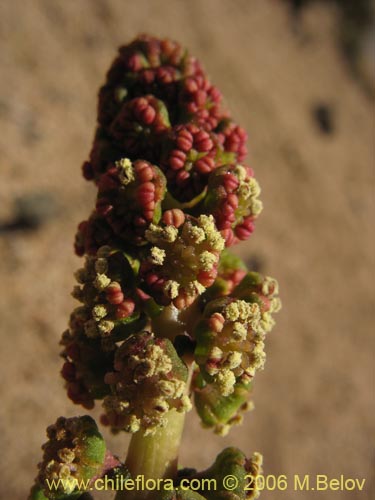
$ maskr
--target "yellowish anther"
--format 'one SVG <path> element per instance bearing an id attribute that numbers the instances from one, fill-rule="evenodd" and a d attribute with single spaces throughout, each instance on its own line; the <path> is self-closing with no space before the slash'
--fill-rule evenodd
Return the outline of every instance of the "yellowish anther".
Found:
<path id="1" fill-rule="evenodd" d="M 247 175 L 246 169 L 241 165 L 237 165 L 234 170 L 234 172 L 237 176 L 239 181 L 242 182 L 246 179 Z"/>
<path id="2" fill-rule="evenodd" d="M 215 433 L 223 437 L 227 435 L 229 433 L 231 426 L 226 424 L 217 424 L 214 430 Z"/>
<path id="3" fill-rule="evenodd" d="M 128 427 L 128 431 L 132 433 L 133 433 L 137 432 L 140 428 L 141 427 L 141 423 L 140 419 L 135 416 L 136 415 L 131 415 L 129 418 Z"/>
<path id="4" fill-rule="evenodd" d="M 270 304 L 270 312 L 272 313 L 276 313 L 280 311 L 282 307 L 282 303 L 280 299 L 281 298 L 275 297 L 271 299 Z"/>
<path id="5" fill-rule="evenodd" d="M 243 181 L 238 188 L 238 195 L 244 200 L 248 200 L 250 197 L 252 193 L 251 192 L 251 188 L 248 181 Z"/>
<path id="6" fill-rule="evenodd" d="M 113 329 L 114 327 L 114 323 L 113 321 L 105 320 L 101 320 L 98 325 L 98 328 L 101 334 L 104 336 L 108 335 Z"/>
<path id="7" fill-rule="evenodd" d="M 257 328 L 259 324 L 261 318 L 259 305 L 255 303 L 250 304 L 242 300 L 238 300 L 231 303 L 225 308 L 224 313 L 227 320 L 231 321 L 235 321 L 239 320 L 241 321 L 250 323 L 253 328 Z"/>
<path id="8" fill-rule="evenodd" d="M 164 285 L 164 287 L 163 288 L 166 295 L 173 300 L 174 299 L 177 297 L 178 297 L 179 291 L 179 283 L 173 280 L 168 280 Z"/>
<path id="9" fill-rule="evenodd" d="M 99 304 L 95 306 L 94 306 L 92 310 L 92 316 L 94 320 L 98 322 L 99 321 L 104 318 L 107 314 L 107 310 L 105 306 L 103 304 Z"/>
<path id="10" fill-rule="evenodd" d="M 223 352 L 219 347 L 215 346 L 214 345 L 209 353 L 209 360 L 212 361 L 218 361 L 222 359 L 223 357 Z"/>
<path id="11" fill-rule="evenodd" d="M 243 341 L 247 338 L 248 330 L 243 324 L 243 323 L 237 321 L 237 322 L 234 323 L 233 328 L 233 336 L 234 340 L 239 341 Z"/>
<path id="12" fill-rule="evenodd" d="M 224 249 L 225 245 L 225 241 L 216 227 L 213 216 L 201 215 L 198 219 L 199 224 L 203 229 L 206 235 L 206 239 L 212 248 L 214 250 L 220 252 Z"/>
<path id="13" fill-rule="evenodd" d="M 170 398 L 175 397 L 178 392 L 178 390 L 176 386 L 175 380 L 161 380 L 158 385 L 159 388 L 162 395 L 168 398 Z"/>
<path id="14" fill-rule="evenodd" d="M 104 274 L 97 274 L 95 279 L 94 282 L 94 286 L 100 291 L 101 291 L 108 287 L 111 282 L 111 279 L 107 276 Z"/>
<path id="15" fill-rule="evenodd" d="M 62 462 L 66 463 L 68 464 L 73 462 L 75 458 L 75 454 L 73 450 L 68 448 L 63 448 L 59 450 L 58 451 L 58 456 Z"/>
<path id="16" fill-rule="evenodd" d="M 189 283 L 186 288 L 187 294 L 190 295 L 194 296 L 198 293 L 199 295 L 203 293 L 206 289 L 201 283 L 196 280 L 193 280 L 195 281 Z"/>
<path id="17" fill-rule="evenodd" d="M 150 376 L 156 375 L 164 373 L 169 373 L 172 369 L 173 366 L 170 357 L 166 354 L 165 354 L 163 350 L 160 346 L 156 345 L 151 345 L 147 350 L 147 359 L 153 363 L 153 368 L 150 374 Z"/>
<path id="18" fill-rule="evenodd" d="M 245 412 L 249 412 L 254 410 L 255 407 L 253 401 L 250 400 L 250 401 L 245 402 L 241 407 L 241 411 Z"/>
<path id="19" fill-rule="evenodd" d="M 251 210 L 252 214 L 257 216 L 258 215 L 262 212 L 263 208 L 263 204 L 260 200 L 256 199 L 252 201 Z"/>
<path id="20" fill-rule="evenodd" d="M 217 261 L 217 256 L 212 253 L 208 251 L 204 251 L 199 257 L 200 263 L 201 268 L 205 271 L 209 271 L 213 268 Z"/>
<path id="21" fill-rule="evenodd" d="M 158 247 L 152 247 L 151 250 L 151 254 L 150 259 L 153 264 L 158 265 L 162 265 L 165 259 L 166 255 L 166 254 L 165 250 Z"/>
<path id="22" fill-rule="evenodd" d="M 135 178 L 134 169 L 130 160 L 126 158 L 122 159 L 119 159 L 121 160 L 115 162 L 115 164 L 119 171 L 119 178 L 122 184 L 126 185 L 135 180 Z"/>
<path id="23" fill-rule="evenodd" d="M 201 227 L 190 225 L 190 227 L 188 227 L 188 235 L 190 239 L 194 241 L 194 243 L 199 244 L 206 240 L 206 236 L 205 231 Z"/>
<path id="24" fill-rule="evenodd" d="M 254 177 L 250 177 L 249 182 L 250 189 L 251 191 L 251 195 L 255 198 L 256 198 L 260 195 L 261 191 L 260 185 Z"/>
<path id="25" fill-rule="evenodd" d="M 163 233 L 164 239 L 168 242 L 172 243 L 173 242 L 177 239 L 178 234 L 178 230 L 176 227 L 169 225 L 165 227 Z"/>
<path id="26" fill-rule="evenodd" d="M 66 464 L 62 464 L 64 465 L 60 465 L 58 475 L 60 479 L 65 480 L 69 478 L 70 478 L 71 474 L 70 467 Z M 69 481 L 66 481 L 66 486 L 64 483 L 64 489 L 66 494 L 70 489 L 70 493 L 71 492 L 75 489 L 75 485 L 70 487 L 69 485 Z"/>
<path id="27" fill-rule="evenodd" d="M 234 386 L 236 382 L 236 378 L 232 371 L 228 369 L 224 369 L 224 370 L 219 371 L 215 378 L 215 382 L 217 383 L 218 388 L 220 392 L 223 396 L 229 396 L 234 390 Z"/>
<path id="28" fill-rule="evenodd" d="M 192 409 L 192 404 L 190 398 L 186 395 L 184 395 L 179 401 L 179 406 L 178 404 L 177 410 L 179 413 L 188 412 Z"/>
<path id="29" fill-rule="evenodd" d="M 153 408 L 152 409 L 159 413 L 166 413 L 169 409 L 169 405 L 167 401 L 161 397 L 153 400 L 152 401 Z M 145 406 L 147 410 L 147 402 L 145 402 Z"/>
<path id="30" fill-rule="evenodd" d="M 157 244 L 161 244 L 164 242 L 170 243 L 174 242 L 177 238 L 178 234 L 178 230 L 176 227 L 169 225 L 163 228 L 163 227 L 153 224 L 151 224 L 145 234 L 147 240 L 152 243 Z"/>
<path id="31" fill-rule="evenodd" d="M 264 312 L 266 313 L 263 313 L 260 323 L 260 327 L 264 332 L 268 332 L 271 331 L 275 324 L 275 321 L 269 312 Z"/>
<path id="32" fill-rule="evenodd" d="M 236 368 L 241 364 L 242 360 L 242 355 L 240 352 L 236 351 L 233 351 L 229 352 L 223 364 L 224 367 L 229 369 L 232 370 Z"/>

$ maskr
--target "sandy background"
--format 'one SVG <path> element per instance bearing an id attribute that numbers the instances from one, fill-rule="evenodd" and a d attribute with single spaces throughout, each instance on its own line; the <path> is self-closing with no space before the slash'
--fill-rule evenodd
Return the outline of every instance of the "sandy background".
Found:
<path id="1" fill-rule="evenodd" d="M 225 445 L 237 445 L 249 453 L 257 449 L 264 454 L 267 474 L 287 474 L 291 485 L 294 474 L 323 474 L 367 479 L 365 493 L 322 492 L 275 492 L 261 495 L 265 499 L 369 499 L 373 488 L 374 384 L 373 298 L 374 266 L 374 104 L 362 84 L 352 77 L 337 45 L 337 13 L 332 6 L 314 5 L 304 11 L 297 27 L 284 2 L 273 0 L 135 0 L 64 0 L 3 0 L 0 4 L 0 182 L 1 350 L 0 420 L 1 468 L 0 498 L 23 500 L 35 475 L 46 426 L 60 415 L 70 416 L 84 413 L 67 400 L 59 374 L 60 366 L 58 341 L 74 303 L 70 293 L 79 259 L 73 255 L 72 243 L 76 225 L 92 209 L 94 189 L 80 177 L 80 167 L 88 153 L 94 129 L 97 90 L 119 44 L 129 41 L 140 31 L 176 38 L 202 59 L 213 81 L 220 87 L 238 122 L 249 130 L 250 161 L 262 186 L 265 209 L 250 242 L 237 248 L 239 253 L 263 271 L 279 278 L 283 303 L 277 326 L 268 339 L 268 358 L 265 371 L 257 376 L 255 395 L 256 411 L 247 416 L 246 423 L 223 439 L 201 429 L 195 415 L 189 414 L 181 463 L 203 469 Z M 35 196 L 46 221 L 38 230 L 11 230 L 16 198 L 32 201 Z M 326 135 L 317 125 L 312 109 L 321 104 L 328 106 L 332 114 L 332 133 Z M 115 452 L 124 455 L 126 437 L 111 441 Z M 369 66 L 365 56 L 364 72 Z"/>

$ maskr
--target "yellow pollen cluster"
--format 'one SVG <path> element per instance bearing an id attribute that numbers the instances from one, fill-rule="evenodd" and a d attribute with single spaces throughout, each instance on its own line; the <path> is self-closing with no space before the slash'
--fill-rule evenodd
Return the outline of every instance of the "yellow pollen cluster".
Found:
<path id="1" fill-rule="evenodd" d="M 166 295 L 172 299 L 172 300 L 179 296 L 179 290 L 180 286 L 179 283 L 173 280 L 168 280 L 164 285 L 163 289 Z"/>
<path id="2" fill-rule="evenodd" d="M 204 251 L 199 257 L 199 259 L 201 267 L 204 271 L 208 271 L 212 269 L 216 263 L 217 261 L 217 256 L 212 253 L 208 251 Z"/>
<path id="3" fill-rule="evenodd" d="M 135 180 L 135 178 L 134 169 L 130 160 L 126 158 L 119 160 L 115 162 L 115 164 L 119 171 L 119 176 L 120 180 L 123 185 L 126 185 Z"/>
<path id="4" fill-rule="evenodd" d="M 107 275 L 98 273 L 94 281 L 94 285 L 99 291 L 103 291 L 104 289 L 108 287 L 111 282 L 110 278 Z"/>
<path id="5" fill-rule="evenodd" d="M 226 319 L 234 322 L 239 320 L 243 321 L 247 321 L 254 317 L 258 317 L 260 320 L 260 313 L 259 306 L 254 303 L 248 303 L 243 300 L 237 300 L 232 302 L 226 306 L 223 312 Z"/>
<path id="6" fill-rule="evenodd" d="M 169 243 L 173 243 L 177 238 L 178 234 L 178 230 L 175 226 L 168 225 L 164 227 L 158 226 L 154 224 L 151 224 L 145 234 L 147 240 L 154 244 L 159 244 L 164 242 Z"/>
<path id="7" fill-rule="evenodd" d="M 166 255 L 166 254 L 165 250 L 157 247 L 152 247 L 151 250 L 151 255 L 150 259 L 153 264 L 158 265 L 162 265 L 165 259 Z"/>
<path id="8" fill-rule="evenodd" d="M 198 220 L 199 226 L 203 229 L 206 235 L 206 239 L 208 243 L 209 243 L 213 250 L 220 252 L 224 249 L 225 245 L 225 241 L 216 227 L 213 216 L 211 215 L 199 215 Z"/>

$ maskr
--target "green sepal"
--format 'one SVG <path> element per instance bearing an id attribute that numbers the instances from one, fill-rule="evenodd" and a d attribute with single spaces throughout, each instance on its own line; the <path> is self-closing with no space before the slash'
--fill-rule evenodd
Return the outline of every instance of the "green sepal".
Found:
<path id="1" fill-rule="evenodd" d="M 165 338 L 166 339 L 162 339 L 163 346 L 167 355 L 171 359 L 173 367 L 173 373 L 174 377 L 184 382 L 186 382 L 188 378 L 188 368 L 184 362 L 179 356 L 173 344 L 170 340 Z"/>
<path id="2" fill-rule="evenodd" d="M 160 315 L 164 308 L 165 307 L 158 304 L 157 304 L 153 298 L 150 298 L 143 303 L 143 309 L 148 316 L 152 318 L 154 318 Z"/>
<path id="3" fill-rule="evenodd" d="M 245 409 L 244 407 L 248 401 L 251 389 L 251 383 L 248 384 L 238 383 L 234 386 L 234 392 L 228 396 L 222 396 L 215 385 L 208 384 L 202 388 L 202 379 L 198 380 L 198 384 L 196 384 L 196 389 L 194 393 L 195 406 L 204 426 L 210 428 L 214 428 L 220 434 L 222 427 L 230 426 L 236 422 L 241 413 Z"/>
<path id="4" fill-rule="evenodd" d="M 158 111 L 162 117 L 163 123 L 167 128 L 170 128 L 171 126 L 168 110 L 164 102 L 159 99 L 157 101 L 157 107 Z"/>
<path id="5" fill-rule="evenodd" d="M 203 477 L 216 480 L 217 491 L 206 491 L 206 500 L 243 500 L 258 497 L 249 494 L 248 487 L 250 482 L 249 475 L 250 467 L 255 465 L 259 470 L 261 466 L 261 458 L 259 454 L 255 455 L 251 461 L 247 460 L 245 454 L 238 449 L 233 447 L 228 447 L 221 452 L 217 457 L 214 463 L 209 469 L 202 473 Z M 232 475 L 237 481 L 234 489 L 230 491 L 224 487 L 225 479 Z"/>
<path id="6" fill-rule="evenodd" d="M 251 302 L 255 301 L 254 295 L 259 293 L 261 289 L 264 278 L 260 273 L 254 272 L 248 272 L 241 281 L 234 289 L 232 293 L 233 296 L 240 299 Z"/>
<path id="7" fill-rule="evenodd" d="M 228 249 L 224 249 L 221 254 L 219 263 L 218 268 L 218 274 L 224 274 L 238 269 L 247 270 L 247 266 L 240 257 L 232 253 Z"/>
<path id="8" fill-rule="evenodd" d="M 88 479 L 98 472 L 98 467 L 101 467 L 104 461 L 106 450 L 106 445 L 102 435 L 99 431 L 95 421 L 92 417 L 87 415 L 80 417 L 81 429 L 81 435 L 78 439 L 79 444 L 84 450 L 81 456 L 81 462 L 85 479 Z"/>
<path id="9" fill-rule="evenodd" d="M 115 342 L 121 341 L 126 339 L 135 333 L 142 331 L 146 325 L 148 320 L 147 315 L 142 313 L 142 315 L 138 312 L 123 320 L 117 320 L 114 328 L 111 333 L 110 338 Z"/>
<path id="10" fill-rule="evenodd" d="M 27 500 L 48 500 L 48 499 L 44 494 L 43 490 L 40 485 L 36 484 L 31 488 L 31 490 L 29 496 Z"/>
<path id="11" fill-rule="evenodd" d="M 173 491 L 169 491 L 161 492 L 160 496 L 157 500 L 207 500 L 207 498 L 194 491 L 190 490 L 179 490 L 177 489 Z"/>
<path id="12" fill-rule="evenodd" d="M 174 208 L 178 208 L 184 211 L 189 211 L 189 209 L 192 209 L 202 201 L 205 197 L 207 193 L 207 187 L 202 192 L 190 200 L 185 202 L 181 202 L 177 200 L 172 196 L 170 192 L 167 192 L 165 197 L 163 201 L 163 210 L 173 209 Z"/>
<path id="13" fill-rule="evenodd" d="M 209 350 L 216 335 L 210 329 L 207 323 L 207 320 L 201 320 L 196 327 L 194 331 L 194 335 L 197 341 L 197 343 L 194 354 L 195 355 L 195 359 L 198 364 L 201 364 L 200 357 L 204 358 L 202 362 L 205 362 Z"/>

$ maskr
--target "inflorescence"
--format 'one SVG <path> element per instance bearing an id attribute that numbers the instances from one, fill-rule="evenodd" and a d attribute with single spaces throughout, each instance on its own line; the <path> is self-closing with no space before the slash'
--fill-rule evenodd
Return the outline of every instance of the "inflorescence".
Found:
<path id="1" fill-rule="evenodd" d="M 86 256 L 84 267 L 76 273 L 78 283 L 72 294 L 82 303 L 72 314 L 69 327 L 62 340 L 65 363 L 62 371 L 69 395 L 74 402 L 91 409 L 96 399 L 104 399 L 104 421 L 115 430 L 136 431 L 140 428 L 150 431 L 163 423 L 162 412 L 174 406 L 185 412 L 191 405 L 177 402 L 188 399 L 191 390 L 183 379 L 173 378 L 174 366 L 185 362 L 176 354 L 165 370 L 136 379 L 133 353 L 137 351 L 140 365 L 142 357 L 162 355 L 159 330 L 155 332 L 153 326 L 163 309 L 170 308 L 194 350 L 193 385 L 198 411 L 204 423 L 221 432 L 237 419 L 238 408 L 225 419 L 205 417 L 208 405 L 213 415 L 215 405 L 233 406 L 235 395 L 240 392 L 243 408 L 256 370 L 262 369 L 265 360 L 264 337 L 273 325 L 271 314 L 279 308 L 276 283 L 253 273 L 252 283 L 242 263 L 225 249 L 248 238 L 254 230 L 254 222 L 262 209 L 259 186 L 250 167 L 243 163 L 246 157 L 246 132 L 233 121 L 223 104 L 220 92 L 208 79 L 200 63 L 177 43 L 142 35 L 120 50 L 99 93 L 98 125 L 89 159 L 83 166 L 83 177 L 94 182 L 97 188 L 96 205 L 89 218 L 79 225 L 75 246 L 77 254 Z M 185 321 L 189 307 L 194 308 L 197 321 Z M 137 399 L 150 397 L 150 404 L 146 411 Z M 174 338 L 169 338 L 169 349 L 173 349 Z M 167 380 L 168 390 L 162 388 Z"/>
<path id="2" fill-rule="evenodd" d="M 95 206 L 87 219 L 79 224 L 75 242 L 75 252 L 86 259 L 75 275 L 77 282 L 72 295 L 81 303 L 71 314 L 68 328 L 62 336 L 63 376 L 68 394 L 74 403 L 91 409 L 97 400 L 103 400 L 104 414 L 101 421 L 114 431 L 141 432 L 149 436 L 166 423 L 165 414 L 170 411 L 187 412 L 194 403 L 203 425 L 223 434 L 242 419 L 242 413 L 252 407 L 249 397 L 255 373 L 263 368 L 265 360 L 265 338 L 275 322 L 271 316 L 280 309 L 277 281 L 248 270 L 241 260 L 230 253 L 229 247 L 249 238 L 262 208 L 259 186 L 252 170 L 246 163 L 246 131 L 234 122 L 224 105 L 220 91 L 210 82 L 200 63 L 176 42 L 141 35 L 128 45 L 121 47 L 100 90 L 96 133 L 88 160 L 83 165 L 83 176 L 97 187 Z M 47 431 L 52 444 L 45 445 L 44 470 L 52 477 L 61 477 L 96 466 L 82 459 L 86 450 L 80 446 L 81 425 L 93 426 L 89 420 L 60 420 Z M 227 449 L 219 457 L 208 475 L 216 474 L 222 460 L 231 461 L 241 477 L 250 470 L 255 474 L 262 470 L 259 455 L 248 462 L 239 450 Z"/>

